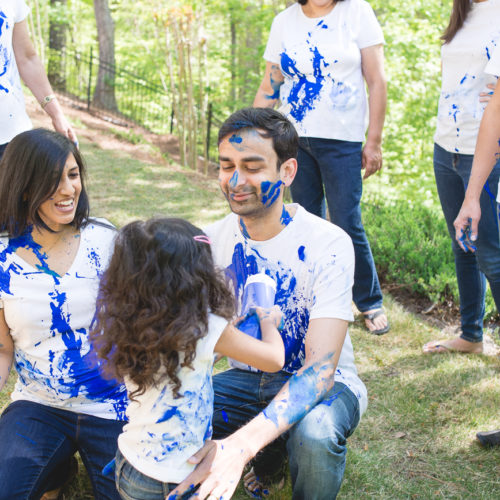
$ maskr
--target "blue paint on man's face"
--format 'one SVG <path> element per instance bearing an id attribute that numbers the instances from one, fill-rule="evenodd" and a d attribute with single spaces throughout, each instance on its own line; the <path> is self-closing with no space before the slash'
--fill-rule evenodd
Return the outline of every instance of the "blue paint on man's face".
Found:
<path id="1" fill-rule="evenodd" d="M 235 133 L 229 138 L 229 142 L 235 149 L 239 151 L 243 151 L 244 149 L 243 144 L 242 146 L 243 139 L 240 135 Z"/>
<path id="2" fill-rule="evenodd" d="M 235 170 L 229 182 L 230 187 L 234 189 L 236 186 L 238 182 L 238 172 L 236 171 Z"/>
<path id="3" fill-rule="evenodd" d="M 261 191 L 262 195 L 261 199 L 263 206 L 270 207 L 277 200 L 280 194 L 281 190 L 281 185 L 284 183 L 280 180 L 276 181 L 278 182 L 273 183 L 269 181 L 265 181 L 261 183 Z"/>

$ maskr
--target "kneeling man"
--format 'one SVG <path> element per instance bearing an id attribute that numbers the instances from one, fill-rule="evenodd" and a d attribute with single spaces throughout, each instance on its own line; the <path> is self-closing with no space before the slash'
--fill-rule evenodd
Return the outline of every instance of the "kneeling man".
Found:
<path id="1" fill-rule="evenodd" d="M 213 425 L 215 441 L 209 441 L 191 460 L 199 466 L 175 491 L 182 491 L 191 485 L 201 483 L 198 493 L 201 498 L 229 499 L 234 491 L 246 463 L 267 445 L 283 434 L 282 442 L 286 441 L 294 499 L 311 500 L 335 498 L 341 485 L 345 464 L 347 437 L 353 432 L 367 404 L 366 389 L 356 372 L 351 341 L 347 329 L 353 317 L 351 304 L 354 266 L 354 255 L 351 240 L 344 231 L 331 223 L 309 213 L 297 204 L 283 204 L 284 189 L 291 185 L 297 170 L 298 137 L 293 125 L 280 113 L 268 108 L 247 108 L 235 113 L 225 121 L 219 132 L 220 186 L 233 212 L 207 229 L 215 260 L 224 269 L 240 305 L 245 282 L 249 276 L 261 272 L 268 274 L 277 284 L 276 303 L 283 311 L 284 323 L 282 334 L 287 358 L 282 372 L 270 374 L 237 368 L 215 375 L 213 381 L 215 396 Z"/>

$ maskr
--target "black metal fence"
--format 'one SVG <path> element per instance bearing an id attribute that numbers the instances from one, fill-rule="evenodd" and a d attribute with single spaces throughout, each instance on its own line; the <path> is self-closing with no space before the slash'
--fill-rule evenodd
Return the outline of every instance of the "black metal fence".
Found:
<path id="1" fill-rule="evenodd" d="M 101 62 L 101 67 L 113 84 L 116 106 L 107 106 L 95 99 L 95 91 L 99 66 L 99 58 L 94 55 L 94 51 L 91 47 L 88 54 L 74 50 L 67 50 L 60 55 L 60 72 L 54 89 L 59 92 L 79 101 L 82 106 L 93 112 L 132 121 L 156 133 L 172 133 L 174 121 L 171 99 L 162 86 L 154 82 L 153 74 L 149 75 L 138 75 L 110 64 Z"/>

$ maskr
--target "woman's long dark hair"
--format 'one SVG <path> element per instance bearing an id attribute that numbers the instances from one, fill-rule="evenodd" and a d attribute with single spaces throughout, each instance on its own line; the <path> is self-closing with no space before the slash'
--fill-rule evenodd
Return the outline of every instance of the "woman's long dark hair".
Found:
<path id="1" fill-rule="evenodd" d="M 449 43 L 453 39 L 456 34 L 462 27 L 471 9 L 471 0 L 454 0 L 453 3 L 452 10 L 449 23 L 442 36 L 441 35 L 441 39 L 445 43 Z"/>
<path id="2" fill-rule="evenodd" d="M 40 205 L 48 199 L 56 190 L 63 172 L 65 164 L 69 155 L 73 155 L 79 168 L 82 187 L 74 219 L 71 223 L 76 229 L 80 229 L 88 220 L 89 210 L 89 202 L 85 187 L 85 164 L 76 146 L 66 137 L 58 133 L 45 129 L 39 128 L 24 132 L 13 138 L 6 148 L 0 163 L 0 231 L 8 233 L 10 237 L 17 237 L 24 233 L 30 225 L 52 231 L 43 221 L 39 214 Z"/>
<path id="3" fill-rule="evenodd" d="M 129 397 L 143 394 L 147 388 L 156 384 L 165 372 L 176 397 L 181 386 L 181 382 L 177 375 L 179 367 L 192 367 L 197 341 L 207 334 L 209 311 L 228 319 L 234 316 L 234 299 L 222 276 L 215 268 L 208 242 L 195 240 L 194 236 L 203 236 L 203 232 L 185 220 L 174 218 L 157 218 L 145 222 L 137 221 L 130 223 L 121 229 L 116 240 L 115 249 L 108 268 L 102 278 L 97 303 L 97 322 L 90 335 L 94 346 L 108 375 L 120 378 L 127 377 L 138 387 Z"/>

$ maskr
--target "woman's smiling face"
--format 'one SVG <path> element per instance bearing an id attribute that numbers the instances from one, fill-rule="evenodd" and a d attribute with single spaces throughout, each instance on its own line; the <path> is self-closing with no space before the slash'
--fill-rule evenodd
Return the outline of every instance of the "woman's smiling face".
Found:
<path id="1" fill-rule="evenodd" d="M 70 224 L 74 219 L 82 187 L 79 167 L 73 155 L 71 153 L 67 159 L 57 187 L 54 193 L 45 201 L 39 207 L 38 212 L 41 218 L 48 227 L 55 231 L 61 230 L 63 226 Z"/>

